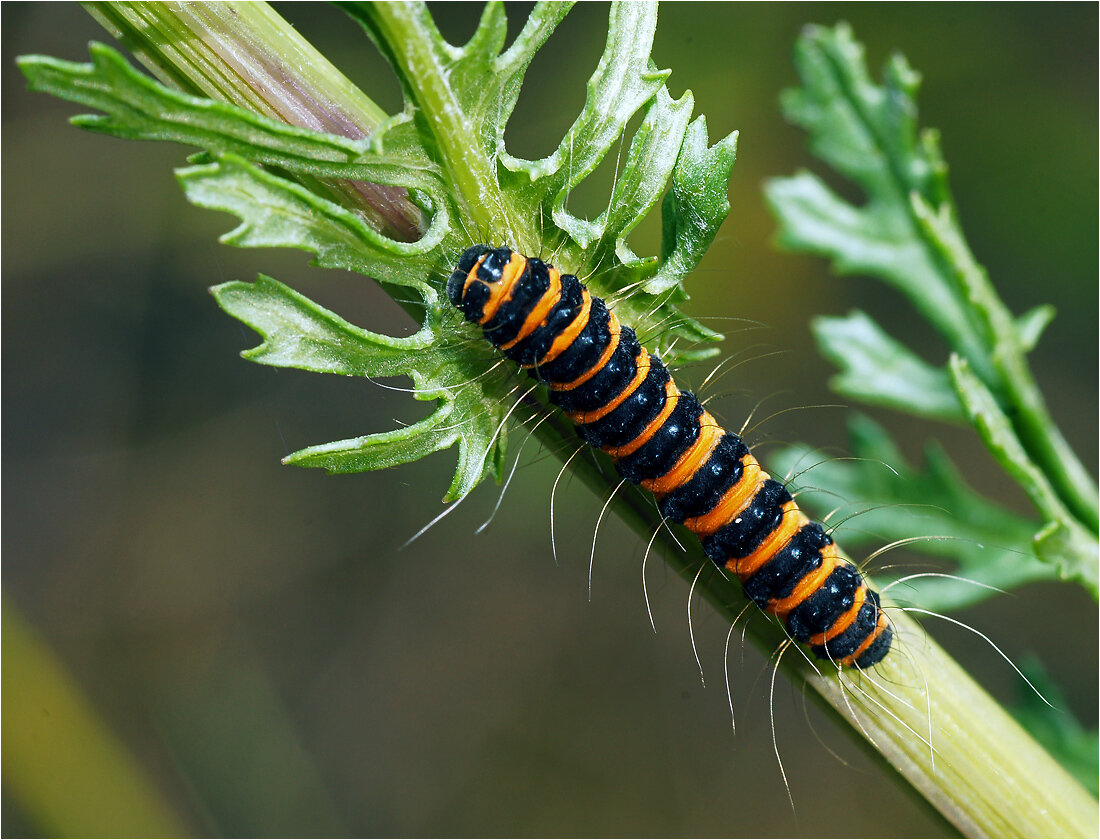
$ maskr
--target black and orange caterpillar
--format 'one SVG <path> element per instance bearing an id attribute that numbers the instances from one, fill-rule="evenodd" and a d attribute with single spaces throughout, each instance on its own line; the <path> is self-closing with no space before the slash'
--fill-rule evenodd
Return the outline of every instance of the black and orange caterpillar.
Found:
<path id="1" fill-rule="evenodd" d="M 842 666 L 871 667 L 890 650 L 893 632 L 876 593 L 869 589 L 856 567 L 838 556 L 836 545 L 823 527 L 802 513 L 784 486 L 763 471 L 739 436 L 723 429 L 690 392 L 679 391 L 661 360 L 644 350 L 631 327 L 623 326 L 600 298 L 594 297 L 576 277 L 509 249 L 475 245 L 464 252 L 447 284 L 448 297 L 492 344 L 548 388 L 550 399 L 567 414 L 583 441 L 608 453 L 624 478 L 654 493 L 664 517 L 682 524 L 698 536 L 709 559 L 739 577 L 747 597 L 783 622 L 791 638 L 811 646 L 813 654 Z"/>

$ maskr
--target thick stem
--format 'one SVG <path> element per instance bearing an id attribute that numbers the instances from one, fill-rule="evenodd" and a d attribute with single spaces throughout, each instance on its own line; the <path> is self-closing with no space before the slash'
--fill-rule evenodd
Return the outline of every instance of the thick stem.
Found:
<path id="1" fill-rule="evenodd" d="M 975 836 L 1087 836 L 1096 832 L 1096 802 L 901 611 L 891 610 L 897 635 L 896 650 L 871 673 L 842 672 L 810 662 L 799 648 L 786 649 L 778 665 L 794 679 L 807 681 L 825 702 L 881 753 L 909 782 L 962 831 Z M 380 116 L 324 58 L 315 53 L 309 61 L 279 59 L 285 49 L 301 57 L 302 39 L 261 4 L 191 3 L 184 12 L 173 3 L 94 4 L 91 9 L 165 77 L 177 83 L 209 84 L 208 94 L 251 107 L 257 93 L 250 81 L 278 66 L 284 76 L 274 104 L 265 95 L 257 106 L 284 119 L 300 119 L 302 104 L 316 103 L 329 127 L 334 113 L 368 133 Z M 405 51 L 425 96 L 436 96 L 440 64 L 428 45 L 407 36 L 435 28 L 421 7 L 382 3 L 373 11 L 383 30 L 399 41 L 389 47 Z M 696 588 L 731 622 L 745 603 L 738 585 L 708 566 Z M 491 231 L 510 230 L 507 208 L 494 201 L 499 192 L 494 173 L 478 164 L 464 173 L 474 184 L 487 186 L 486 205 L 470 209 Z M 616 507 L 635 532 L 647 539 L 659 524 L 653 506 L 633 487 Z M 557 416 L 534 430 L 550 452 L 570 451 L 574 435 L 563 418 Z M 705 560 L 695 540 L 685 537 L 689 552 L 667 551 L 668 563 L 685 578 L 692 580 Z M 786 641 L 776 622 L 754 621 L 750 632 L 756 644 L 772 651 Z M 576 459 L 574 468 L 596 493 L 607 493 L 609 471 L 597 469 L 595 461 Z M 437 138 L 452 146 L 453 160 L 463 160 L 464 124 L 436 125 Z M 379 215 L 393 212 L 389 196 L 360 189 L 358 196 L 364 209 Z M 148 26 L 149 20 L 179 36 L 162 40 Z M 208 34 L 187 36 L 193 24 Z M 253 27 L 247 36 L 239 34 L 240 26 Z M 227 43 L 237 45 L 230 51 L 214 45 Z M 458 193 L 481 195 L 464 187 Z"/>
<path id="2" fill-rule="evenodd" d="M 1018 725 L 1014 719 L 952 660 L 903 609 L 887 607 L 895 632 L 894 650 L 870 672 L 838 671 L 827 663 L 811 661 L 798 647 L 788 646 L 780 656 L 778 666 L 797 684 L 808 683 L 832 712 L 870 743 L 886 761 L 967 837 L 1076 837 L 1096 834 L 1096 803 L 1091 796 Z M 719 612 L 732 623 L 745 606 L 739 584 L 721 575 L 705 556 L 692 534 L 679 530 L 679 542 L 689 548 L 685 554 L 671 538 L 658 542 L 668 564 L 689 583 L 705 567 L 696 589 Z M 622 495 L 614 510 L 646 542 L 658 525 L 653 519 L 653 505 L 633 487 Z M 748 636 L 766 653 L 778 650 L 788 643 L 777 622 L 753 621 Z M 576 458 L 569 467 L 597 494 L 607 496 L 609 464 L 600 470 L 593 460 Z M 574 436 L 563 419 L 555 429 L 545 422 L 535 431 L 549 451 L 573 451 L 567 442 Z"/>
<path id="3" fill-rule="evenodd" d="M 460 102 L 454 100 L 449 77 L 448 56 L 435 49 L 439 36 L 434 22 L 424 3 L 382 2 L 372 4 L 367 10 L 380 38 L 384 40 L 396 65 L 417 81 L 415 96 L 424 112 L 431 115 L 434 139 L 441 147 L 440 158 L 449 166 L 448 177 L 455 186 L 454 192 L 471 222 L 474 230 L 512 233 L 509 241 L 519 241 L 512 224 L 513 215 L 500 189 L 494 160 L 487 158 L 469 138 L 470 120 Z M 463 200 L 472 196 L 476 201 Z"/>
<path id="4" fill-rule="evenodd" d="M 86 2 L 85 8 L 162 81 L 185 91 L 228 102 L 292 125 L 358 139 L 369 136 L 388 116 L 265 3 L 229 2 L 153 3 L 147 2 Z M 373 227 L 403 241 L 414 241 L 423 231 L 422 213 L 402 188 L 357 181 L 325 183 L 344 204 L 362 211 Z"/>

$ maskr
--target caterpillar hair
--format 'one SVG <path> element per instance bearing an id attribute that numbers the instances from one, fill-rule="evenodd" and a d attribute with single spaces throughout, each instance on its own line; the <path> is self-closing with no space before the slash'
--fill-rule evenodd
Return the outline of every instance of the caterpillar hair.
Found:
<path id="1" fill-rule="evenodd" d="M 695 533 L 711 561 L 739 577 L 747 598 L 782 622 L 791 638 L 809 646 L 814 655 L 843 667 L 867 668 L 882 660 L 890 649 L 893 632 L 876 592 L 870 590 L 859 571 L 837 554 L 837 547 L 822 525 L 804 515 L 783 485 L 764 472 L 738 434 L 724 430 L 690 391 L 679 391 L 663 362 L 640 345 L 633 329 L 620 323 L 601 298 L 592 296 L 579 280 L 538 259 L 526 257 L 508 248 L 474 245 L 463 253 L 447 285 L 448 297 L 497 349 L 548 388 L 550 400 L 572 420 L 581 439 L 611 456 L 623 478 L 655 494 L 662 515 Z"/>

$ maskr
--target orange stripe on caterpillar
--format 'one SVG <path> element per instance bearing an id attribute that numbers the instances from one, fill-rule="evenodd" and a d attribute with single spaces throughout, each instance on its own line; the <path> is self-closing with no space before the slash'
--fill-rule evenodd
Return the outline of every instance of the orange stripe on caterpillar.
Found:
<path id="1" fill-rule="evenodd" d="M 836 546 L 821 525 L 804 516 L 784 486 L 763 471 L 739 436 L 720 428 L 691 392 L 680 392 L 661 360 L 642 348 L 632 328 L 620 324 L 601 299 L 591 296 L 576 277 L 508 249 L 477 245 L 464 252 L 447 286 L 448 297 L 504 354 L 547 386 L 550 399 L 572 419 L 582 440 L 610 454 L 623 478 L 653 492 L 663 515 L 697 534 L 709 559 L 739 576 L 747 597 L 782 621 L 790 637 L 809 646 L 813 654 L 842 666 L 871 667 L 889 653 L 893 631 L 874 594 L 855 567 L 838 557 Z"/>

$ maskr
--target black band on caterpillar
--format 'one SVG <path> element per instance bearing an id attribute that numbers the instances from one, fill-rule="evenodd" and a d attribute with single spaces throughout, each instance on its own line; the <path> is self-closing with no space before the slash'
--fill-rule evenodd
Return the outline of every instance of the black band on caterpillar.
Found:
<path id="1" fill-rule="evenodd" d="M 785 487 L 762 470 L 738 435 L 724 431 L 691 393 L 679 391 L 660 359 L 648 353 L 599 298 L 593 298 L 577 278 L 505 247 L 474 246 L 464 252 L 447 284 L 448 297 L 506 357 L 524 367 L 549 389 L 550 399 L 572 419 L 581 438 L 611 455 L 622 477 L 655 493 L 662 514 L 697 534 L 710 560 L 740 577 L 746 596 L 783 622 L 792 639 L 809 646 L 814 655 L 842 666 L 869 668 L 889 652 L 893 631 L 878 600 L 853 565 L 839 558 L 833 539 L 800 511 Z"/>

